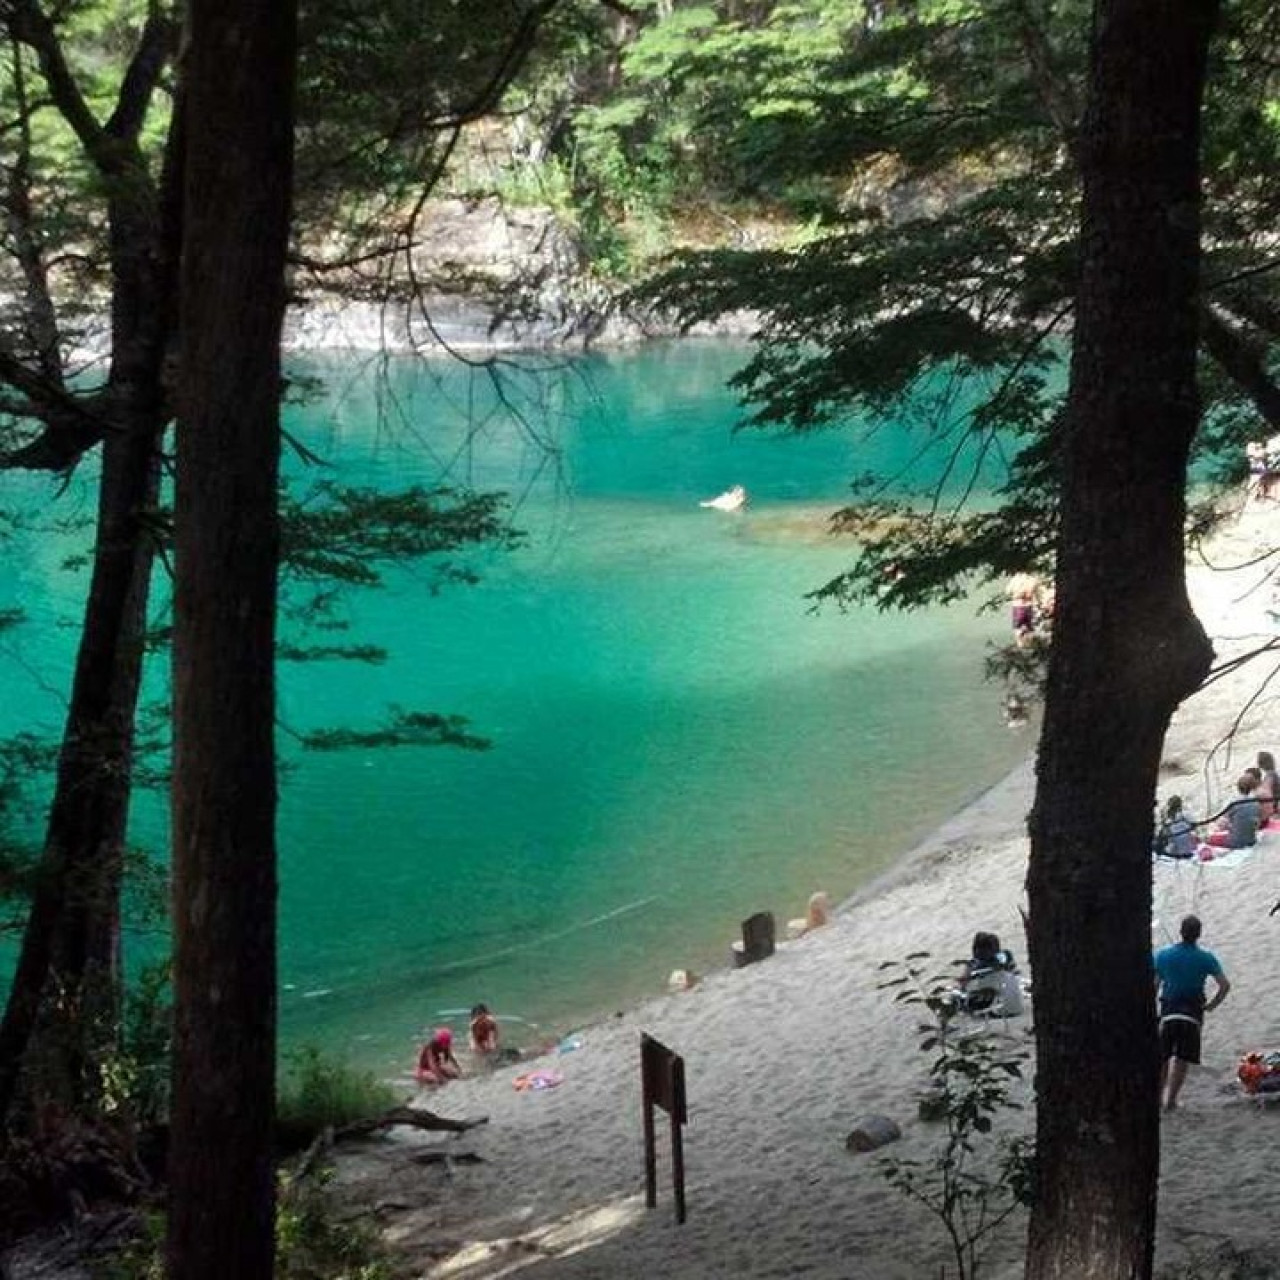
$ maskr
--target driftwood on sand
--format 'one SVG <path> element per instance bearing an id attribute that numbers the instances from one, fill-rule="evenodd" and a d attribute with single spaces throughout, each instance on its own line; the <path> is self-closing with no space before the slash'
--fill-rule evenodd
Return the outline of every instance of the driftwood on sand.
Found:
<path id="1" fill-rule="evenodd" d="M 464 1132 L 488 1122 L 487 1116 L 463 1120 L 455 1120 L 441 1116 L 429 1110 L 400 1105 L 392 1108 L 376 1117 L 347 1124 L 335 1130 L 332 1137 L 335 1142 L 365 1136 L 383 1129 L 400 1126 L 432 1131 Z"/>

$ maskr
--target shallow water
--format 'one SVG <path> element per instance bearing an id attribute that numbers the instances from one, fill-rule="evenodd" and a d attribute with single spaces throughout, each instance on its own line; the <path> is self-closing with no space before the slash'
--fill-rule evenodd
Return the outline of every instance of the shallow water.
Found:
<path id="1" fill-rule="evenodd" d="M 297 370 L 325 378 L 322 398 L 289 414 L 289 430 L 328 459 L 327 479 L 383 485 L 446 480 L 508 490 L 527 540 L 516 552 L 473 554 L 482 582 L 433 596 L 425 569 L 399 571 L 342 607 L 350 638 L 387 646 L 386 663 L 285 665 L 281 674 L 282 745 L 290 767 L 281 792 L 281 1015 L 285 1040 L 316 1040 L 388 1070 L 406 1062 L 420 1028 L 483 998 L 517 1037 L 566 1026 L 661 989 L 670 970 L 722 964 L 741 918 L 763 907 L 785 922 L 817 887 L 843 897 L 1026 754 L 1028 742 L 1004 729 L 998 692 L 981 681 L 985 643 L 1001 638 L 1003 617 L 963 607 L 904 616 L 812 611 L 804 595 L 850 562 L 851 546 L 825 536 L 823 516 L 845 496 L 850 476 L 868 466 L 904 466 L 920 449 L 908 425 L 795 439 L 732 430 L 738 410 L 721 383 L 743 357 L 734 346 L 687 344 L 571 363 L 549 379 L 512 378 L 498 396 L 487 378 L 448 367 L 310 359 Z M 33 620 L 2 642 L 7 692 L 0 730 L 56 725 L 73 635 L 58 619 L 73 614 L 82 582 L 56 569 L 66 545 L 26 537 L 8 548 L 0 606 L 18 600 Z M 493 745 L 485 752 L 418 748 L 299 753 L 290 732 L 329 725 L 370 726 L 388 705 L 463 714 Z M 699 509 L 697 500 L 743 482 L 754 500 L 739 516 Z M 148 845 L 164 845 L 164 811 L 144 797 L 135 826 Z M 35 505 L 48 490 L 29 477 L 17 487 Z M 288 468 L 304 480 L 317 473 L 294 459 Z"/>

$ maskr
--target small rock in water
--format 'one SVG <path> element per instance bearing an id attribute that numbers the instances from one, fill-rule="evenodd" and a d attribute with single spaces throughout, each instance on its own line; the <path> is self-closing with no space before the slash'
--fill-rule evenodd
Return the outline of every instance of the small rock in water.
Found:
<path id="1" fill-rule="evenodd" d="M 874 1115 L 863 1118 L 846 1139 L 846 1148 L 850 1151 L 860 1153 L 871 1151 L 888 1144 L 901 1137 L 901 1130 L 893 1120 L 887 1117 Z"/>

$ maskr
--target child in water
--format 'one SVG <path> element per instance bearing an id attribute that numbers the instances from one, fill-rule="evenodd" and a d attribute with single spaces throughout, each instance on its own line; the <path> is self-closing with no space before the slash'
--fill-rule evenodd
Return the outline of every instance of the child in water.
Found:
<path id="1" fill-rule="evenodd" d="M 499 1027 L 497 1020 L 484 1003 L 478 1003 L 471 1009 L 469 1029 L 469 1039 L 472 1052 L 481 1059 L 493 1059 L 498 1053 L 500 1045 Z"/>

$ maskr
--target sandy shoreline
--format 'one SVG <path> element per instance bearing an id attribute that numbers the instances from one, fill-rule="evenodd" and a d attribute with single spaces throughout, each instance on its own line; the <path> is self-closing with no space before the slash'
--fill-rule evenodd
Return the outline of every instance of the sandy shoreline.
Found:
<path id="1" fill-rule="evenodd" d="M 449 1117 L 489 1116 L 489 1124 L 458 1139 L 396 1132 L 392 1138 L 343 1155 L 339 1176 L 355 1203 L 375 1204 L 388 1239 L 419 1277 L 476 1279 L 526 1272 L 532 1277 L 849 1277 L 900 1280 L 935 1274 L 947 1255 L 940 1227 L 887 1185 L 876 1155 L 850 1155 L 843 1140 L 861 1117 L 881 1113 L 901 1123 L 903 1136 L 887 1153 L 927 1161 L 938 1131 L 914 1118 L 926 1061 L 916 1046 L 915 1016 L 877 987 L 879 963 L 926 950 L 941 968 L 964 954 L 975 929 L 992 929 L 1026 962 L 1021 917 L 1033 772 L 1029 763 L 999 782 L 840 907 L 832 926 L 780 947 L 774 958 L 745 970 L 714 972 L 690 992 L 660 997 L 583 1031 L 581 1049 L 453 1083 L 422 1102 Z M 1230 1242 L 1280 1270 L 1263 1189 L 1280 1112 L 1263 1112 L 1229 1088 L 1241 1052 L 1280 1047 L 1280 1011 L 1271 999 L 1271 959 L 1280 949 L 1280 919 L 1266 916 L 1280 892 L 1280 839 L 1271 836 L 1238 867 L 1161 864 L 1154 871 L 1153 943 L 1168 941 L 1183 913 L 1194 909 L 1205 919 L 1205 943 L 1220 954 L 1235 989 L 1205 1029 L 1205 1064 L 1188 1081 L 1183 1110 L 1165 1122 L 1157 1270 L 1165 1274 Z M 1276 695 L 1265 689 L 1243 716 L 1230 749 L 1219 745 L 1272 667 L 1265 659 L 1211 685 L 1182 708 L 1166 740 L 1160 798 L 1178 790 L 1198 818 L 1225 797 L 1227 782 L 1259 749 L 1280 750 L 1280 728 L 1267 728 Z M 674 1224 L 664 1134 L 660 1137 L 659 1207 L 644 1210 L 638 1060 L 641 1030 L 662 1040 L 686 1059 L 690 1117 L 685 1139 L 689 1222 Z M 1274 635 L 1257 566 L 1231 574 L 1192 567 L 1192 595 L 1224 658 Z M 1216 560 L 1241 563 L 1272 539 L 1268 514 L 1252 512 L 1217 543 Z M 1023 1223 L 1017 1218 L 1004 1227 L 990 1254 L 989 1277 L 1018 1275 Z M 546 1092 L 516 1092 L 512 1080 L 533 1066 L 554 1070 L 564 1081 Z M 413 1160 L 428 1147 L 480 1156 L 481 1163 L 422 1165 Z M 1008 1044 L 1031 1051 L 1030 1016 L 1008 1023 Z M 1014 1128 L 1031 1123 L 1025 1111 L 1009 1117 Z"/>

